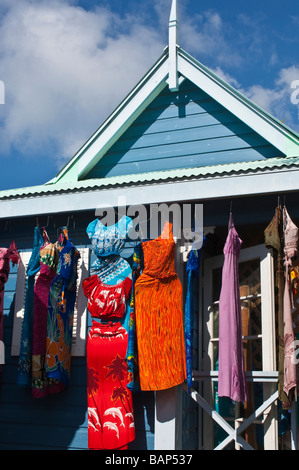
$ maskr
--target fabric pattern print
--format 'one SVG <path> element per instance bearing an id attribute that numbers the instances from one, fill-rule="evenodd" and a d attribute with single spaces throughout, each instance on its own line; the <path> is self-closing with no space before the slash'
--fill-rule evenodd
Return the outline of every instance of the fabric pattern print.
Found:
<path id="1" fill-rule="evenodd" d="M 142 271 L 143 267 L 142 247 L 141 243 L 136 246 L 133 256 L 132 273 L 132 290 L 130 302 L 130 312 L 128 332 L 128 345 L 126 358 L 129 374 L 130 380 L 128 384 L 128 388 L 133 391 L 140 391 L 139 367 L 138 364 L 138 353 L 137 340 L 136 327 L 135 304 L 135 284 Z"/>
<path id="2" fill-rule="evenodd" d="M 97 274 L 101 281 L 105 284 L 116 284 L 122 281 L 127 277 L 131 277 L 132 273 L 131 267 L 129 263 L 125 259 L 118 255 L 111 255 L 107 257 L 98 257 L 92 264 L 90 270 L 91 275 Z"/>
<path id="3" fill-rule="evenodd" d="M 113 318 L 122 318 L 126 309 L 126 301 L 129 297 L 131 291 L 132 281 L 128 276 L 124 281 L 114 285 L 103 284 L 96 274 L 84 280 L 82 284 L 83 291 L 88 300 L 88 309 L 92 316 L 93 317 L 105 317 L 106 319 Z"/>
<path id="4" fill-rule="evenodd" d="M 142 243 L 144 266 L 143 272 L 138 278 L 135 284 L 135 309 L 138 351 L 139 377 L 141 390 L 160 390 L 170 388 L 182 383 L 186 378 L 185 345 L 184 341 L 183 308 L 182 286 L 175 269 L 175 244 L 172 231 L 172 225 L 167 221 L 161 234 L 157 239 Z"/>
<path id="5" fill-rule="evenodd" d="M 74 309 L 76 297 L 77 266 L 80 255 L 78 250 L 72 243 L 65 228 L 60 242 L 59 251 L 59 258 L 56 277 L 54 278 L 50 288 L 49 299 L 47 323 L 46 354 L 46 360 L 45 365 L 46 371 L 46 375 L 51 385 L 49 392 L 54 393 L 59 392 L 69 385 L 71 364 L 72 336 Z"/>
<path id="6" fill-rule="evenodd" d="M 35 284 L 34 291 L 33 327 L 32 334 L 32 397 L 39 398 L 45 397 L 48 393 L 48 382 L 45 373 L 46 340 L 47 332 L 48 303 L 50 288 L 53 280 L 56 275 L 57 264 L 58 260 L 58 252 L 55 244 L 51 243 L 45 230 L 43 233 L 44 242 L 40 249 L 40 274 Z"/>
<path id="7" fill-rule="evenodd" d="M 100 256 L 117 255 L 123 250 L 127 234 L 132 227 L 133 227 L 133 223 L 131 218 L 127 216 L 123 216 L 116 224 L 110 226 L 106 226 L 98 219 L 96 219 L 89 224 L 86 230 L 87 234 L 91 241 L 92 249 L 96 256 Z"/>
<path id="8" fill-rule="evenodd" d="M 99 324 L 95 319 L 88 335 L 87 348 L 87 388 L 88 410 L 88 449 L 126 449 L 128 443 L 135 439 L 135 429 L 133 412 L 132 393 L 127 389 L 128 377 L 128 372 L 125 358 L 126 354 L 128 333 L 119 322 L 104 324 Z"/>

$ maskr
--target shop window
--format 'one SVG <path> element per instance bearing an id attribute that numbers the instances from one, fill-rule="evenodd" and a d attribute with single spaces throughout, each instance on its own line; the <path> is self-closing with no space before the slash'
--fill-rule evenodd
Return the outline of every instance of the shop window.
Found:
<path id="1" fill-rule="evenodd" d="M 248 400 L 241 408 L 226 397 L 218 397 L 217 393 L 219 329 L 219 299 L 222 281 L 223 255 L 206 259 L 204 265 L 204 319 L 201 369 L 195 375 L 199 381 L 203 378 L 201 392 L 206 401 L 234 428 L 246 421 L 247 418 L 254 415 L 256 409 L 266 403 L 271 395 L 275 396 L 277 386 L 275 328 L 275 310 L 273 268 L 273 260 L 270 252 L 263 245 L 259 245 L 241 250 L 239 264 L 240 299 L 241 303 L 243 347 L 247 385 Z M 256 449 L 277 449 L 277 422 L 275 418 L 275 406 L 269 406 L 267 413 L 259 416 L 247 427 L 242 435 L 249 447 Z M 205 431 L 202 437 L 202 447 L 208 449 L 219 448 L 227 442 L 230 448 L 239 448 L 232 435 L 227 438 L 228 429 L 223 428 L 206 414 L 203 414 L 203 424 Z M 275 401 L 269 401 L 270 405 Z"/>

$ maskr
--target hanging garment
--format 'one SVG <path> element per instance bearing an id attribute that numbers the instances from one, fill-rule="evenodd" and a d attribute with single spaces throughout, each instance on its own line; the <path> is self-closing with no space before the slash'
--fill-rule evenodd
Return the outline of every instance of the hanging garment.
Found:
<path id="1" fill-rule="evenodd" d="M 182 286 L 175 269 L 175 244 L 172 232 L 172 224 L 166 222 L 161 235 L 156 239 L 141 243 L 144 260 L 144 270 L 135 283 L 135 307 L 140 385 L 142 390 L 160 390 L 170 388 L 182 383 L 186 378 L 185 350 L 183 322 Z"/>
<path id="2" fill-rule="evenodd" d="M 90 271 L 91 275 L 96 274 L 102 283 L 112 285 L 118 284 L 128 278 L 132 279 L 132 269 L 129 263 L 119 255 L 111 255 L 107 257 L 99 257 L 92 263 Z M 121 324 L 129 331 L 130 307 L 127 301 L 125 314 L 120 320 Z"/>
<path id="3" fill-rule="evenodd" d="M 106 324 L 101 324 L 94 320 L 88 335 L 87 348 L 87 371 L 88 415 L 88 449 L 126 449 L 129 442 L 133 441 L 135 437 L 135 432 L 132 397 L 131 392 L 127 389 L 128 377 L 127 366 L 125 358 L 126 354 L 128 333 L 119 322 Z"/>
<path id="4" fill-rule="evenodd" d="M 88 410 L 88 449 L 126 449 L 128 445 L 135 437 L 134 417 L 131 391 L 127 389 L 129 377 L 126 359 L 128 340 L 127 329 L 121 324 L 124 320 L 128 311 L 126 301 L 130 297 L 132 282 L 132 271 L 128 263 L 120 258 L 119 254 L 123 249 L 128 230 L 132 225 L 132 219 L 124 217 L 114 226 L 106 227 L 97 220 L 88 225 L 87 232 L 89 237 L 92 241 L 92 248 L 98 259 L 93 263 L 92 276 L 82 282 L 83 291 L 88 299 L 88 307 L 93 319 L 93 323 L 88 335 L 87 346 L 87 388 Z M 120 319 L 116 322 L 104 323 L 110 319 Z"/>
<path id="5" fill-rule="evenodd" d="M 12 241 L 9 248 L 0 248 L 0 341 L 3 342 L 3 331 L 4 309 L 4 293 L 5 285 L 9 277 L 10 269 L 10 261 L 14 265 L 18 263 L 19 257 L 18 251 L 16 246 L 15 241 Z M 4 358 L 1 358 L 3 362 L 4 362 Z"/>
<path id="6" fill-rule="evenodd" d="M 228 229 L 228 233 L 224 248 L 224 263 L 222 271 L 222 283 L 219 304 L 219 362 L 218 385 L 218 396 L 225 396 L 230 397 L 233 401 L 243 402 L 247 400 L 245 376 L 243 358 L 242 331 L 242 324 L 239 286 L 238 263 L 242 241 L 239 237 L 234 225 L 232 214 L 230 214 Z"/>
<path id="7" fill-rule="evenodd" d="M 122 250 L 123 250 L 127 234 L 132 227 L 133 227 L 133 223 L 131 218 L 127 216 L 123 216 L 116 224 L 109 226 L 105 226 L 100 220 L 96 219 L 89 224 L 86 230 L 87 234 L 91 241 L 92 249 L 96 256 L 106 256 L 114 254 L 118 255 Z"/>
<path id="8" fill-rule="evenodd" d="M 284 307 L 283 303 L 284 293 L 284 278 L 283 255 L 283 229 L 282 210 L 280 206 L 276 206 L 275 213 L 271 221 L 264 231 L 265 243 L 266 248 L 273 250 L 273 254 L 275 267 L 275 283 L 277 291 L 277 317 L 278 339 L 278 391 L 280 400 L 284 409 L 288 409 L 291 405 L 291 403 L 283 389 L 284 387 L 284 322 L 283 315 Z"/>
<path id="9" fill-rule="evenodd" d="M 188 393 L 190 393 L 192 384 L 192 339 L 193 317 L 194 305 L 193 300 L 194 278 L 198 276 L 199 272 L 201 255 L 202 248 L 196 251 L 192 249 L 189 254 L 186 268 L 187 278 L 187 290 L 185 304 L 185 337 L 186 359 L 187 384 L 188 388 Z"/>
<path id="10" fill-rule="evenodd" d="M 55 393 L 59 392 L 69 385 L 71 364 L 72 338 L 74 309 L 76 297 L 77 266 L 80 254 L 76 247 L 72 244 L 65 226 L 59 242 L 57 246 L 59 251 L 59 257 L 56 276 L 53 280 L 50 288 L 47 321 L 46 356 L 45 367 L 49 393 Z"/>
<path id="11" fill-rule="evenodd" d="M 125 314 L 126 308 L 126 301 L 129 297 L 131 292 L 132 280 L 128 277 L 120 283 L 113 285 L 104 284 L 96 274 L 82 281 L 82 286 L 84 294 L 88 299 L 88 309 L 92 317 L 104 318 L 105 320 L 115 318 L 121 318 Z"/>
<path id="12" fill-rule="evenodd" d="M 285 256 L 284 260 L 285 268 L 285 279 L 284 302 L 284 384 L 283 389 L 288 397 L 289 401 L 297 400 L 297 386 L 296 365 L 294 353 L 295 349 L 295 337 L 293 329 L 292 310 L 292 304 L 291 300 L 292 296 L 290 273 L 292 266 L 292 258 L 296 256 L 298 251 L 298 229 L 291 219 L 286 208 L 284 206 L 283 211 L 284 243 L 284 252 Z"/>
<path id="13" fill-rule="evenodd" d="M 40 250 L 43 240 L 39 227 L 34 228 L 34 236 L 32 252 L 26 271 L 27 277 L 26 296 L 25 301 L 24 314 L 20 346 L 20 351 L 18 363 L 17 384 L 23 386 L 31 386 L 32 349 L 32 338 L 33 318 L 34 288 L 36 276 L 40 269 Z"/>
<path id="14" fill-rule="evenodd" d="M 51 243 L 45 230 L 43 231 L 44 242 L 40 250 L 40 273 L 34 287 L 33 327 L 32 340 L 32 396 L 35 398 L 45 397 L 48 393 L 48 382 L 45 373 L 46 341 L 47 331 L 48 302 L 50 287 L 56 273 L 58 258 L 58 251 L 56 245 Z"/>
<path id="15" fill-rule="evenodd" d="M 128 384 L 128 389 L 135 391 L 140 391 L 140 385 L 138 365 L 138 352 L 137 343 L 136 328 L 135 305 L 135 284 L 143 269 L 143 264 L 142 245 L 141 243 L 136 246 L 133 256 L 132 271 L 132 290 L 130 302 L 130 312 L 128 334 L 128 345 L 126 358 L 130 380 Z"/>
<path id="16" fill-rule="evenodd" d="M 111 255 L 107 257 L 98 257 L 92 264 L 90 270 L 91 275 L 93 274 L 97 274 L 101 281 L 106 284 L 115 284 L 123 280 L 127 277 L 131 277 L 132 274 L 130 264 L 125 259 L 118 255 Z"/>

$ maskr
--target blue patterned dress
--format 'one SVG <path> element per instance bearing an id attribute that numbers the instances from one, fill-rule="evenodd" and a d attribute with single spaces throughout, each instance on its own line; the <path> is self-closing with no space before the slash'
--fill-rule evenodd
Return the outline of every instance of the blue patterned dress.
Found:
<path id="1" fill-rule="evenodd" d="M 58 260 L 57 274 L 53 280 L 50 288 L 48 314 L 47 329 L 46 374 L 49 385 L 49 393 L 55 393 L 61 391 L 69 384 L 71 363 L 72 335 L 74 310 L 76 295 L 77 269 L 77 264 L 80 257 L 79 251 L 72 243 L 68 236 L 67 229 L 64 228 L 63 240 L 60 244 L 59 261 Z"/>

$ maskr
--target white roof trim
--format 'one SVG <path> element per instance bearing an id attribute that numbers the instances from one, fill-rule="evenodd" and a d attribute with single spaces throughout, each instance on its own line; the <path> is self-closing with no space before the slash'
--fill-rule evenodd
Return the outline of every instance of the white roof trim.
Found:
<path id="1" fill-rule="evenodd" d="M 299 141 L 298 136 L 277 120 L 260 109 L 244 96 L 226 83 L 183 51 L 178 56 L 178 69 L 180 73 L 191 81 L 228 110 L 269 142 L 287 156 L 299 156 Z"/>
<path id="2" fill-rule="evenodd" d="M 0 206 L 0 219 L 7 219 L 15 217 L 34 216 L 51 213 L 51 209 L 55 208 L 55 213 L 75 213 L 81 211 L 112 207 L 118 207 L 121 198 L 122 205 L 133 206 L 137 204 L 154 204 L 190 201 L 199 201 L 203 202 L 210 199 L 270 194 L 285 193 L 289 191 L 298 191 L 299 169 L 271 170 L 261 173 L 253 172 L 240 175 L 228 175 L 212 176 L 202 179 L 196 179 L 173 182 L 156 182 L 145 184 L 137 184 L 130 187 L 121 188 L 97 189 L 58 194 L 54 193 L 27 198 L 2 200 Z"/>

